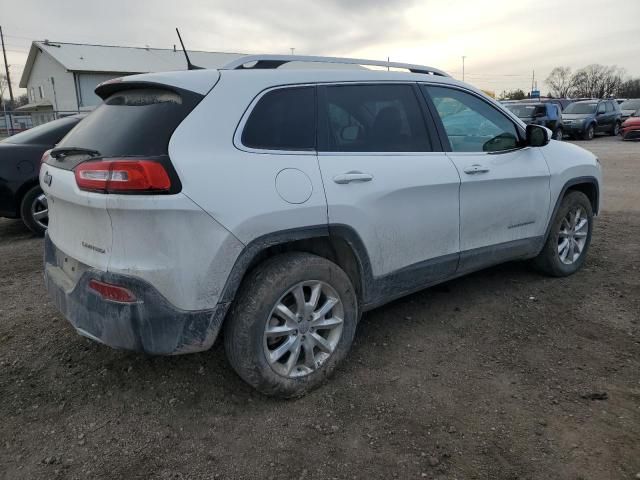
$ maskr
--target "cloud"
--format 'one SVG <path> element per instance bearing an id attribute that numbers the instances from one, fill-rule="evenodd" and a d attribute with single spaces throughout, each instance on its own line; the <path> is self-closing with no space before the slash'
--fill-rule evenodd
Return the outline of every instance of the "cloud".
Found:
<path id="1" fill-rule="evenodd" d="M 577 68 L 590 63 L 617 64 L 633 75 L 640 75 L 640 56 L 633 51 L 631 40 L 640 37 L 640 1 L 629 0 L 616 8 L 604 7 L 600 0 L 538 0 L 534 1 L 490 0 L 479 1 L 457 0 L 278 0 L 135 0 L 112 0 L 108 2 L 35 0 L 20 2 L 0 0 L 4 28 L 11 49 L 9 61 L 18 72 L 25 58 L 31 39 L 49 39 L 59 41 L 172 48 L 178 42 L 173 28 L 179 26 L 189 49 L 257 53 L 288 53 L 293 46 L 298 54 L 309 54 L 366 57 L 427 64 L 451 71 L 460 76 L 462 55 L 466 55 L 466 77 L 478 86 L 498 90 L 505 88 L 530 88 L 530 71 L 535 69 L 537 78 L 543 78 L 555 65 L 566 65 Z"/>

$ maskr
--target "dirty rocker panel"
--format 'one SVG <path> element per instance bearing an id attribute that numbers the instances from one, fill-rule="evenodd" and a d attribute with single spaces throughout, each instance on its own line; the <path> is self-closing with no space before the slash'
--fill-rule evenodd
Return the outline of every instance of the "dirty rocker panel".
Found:
<path id="1" fill-rule="evenodd" d="M 474 271 L 507 261 L 530 258 L 538 254 L 543 245 L 544 236 L 513 241 L 431 259 L 411 265 L 382 276 L 373 276 L 370 261 L 365 247 L 359 236 L 350 226 L 331 224 L 292 229 L 265 235 L 249 243 L 242 252 L 236 261 L 223 290 L 220 301 L 227 303 L 232 302 L 244 276 L 266 248 L 296 241 L 321 237 L 330 240 L 340 239 L 350 247 L 356 259 L 361 281 L 361 309 L 368 310 L 415 292 Z"/>

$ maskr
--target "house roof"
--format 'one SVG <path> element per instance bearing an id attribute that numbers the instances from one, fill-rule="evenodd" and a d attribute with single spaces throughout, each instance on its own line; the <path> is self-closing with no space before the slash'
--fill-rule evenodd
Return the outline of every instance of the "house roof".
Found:
<path id="1" fill-rule="evenodd" d="M 51 110 L 53 107 L 52 103 L 46 99 L 42 99 L 35 102 L 29 103 L 15 109 L 18 111 L 32 111 L 47 110 Z"/>
<path id="2" fill-rule="evenodd" d="M 187 69 L 184 54 L 180 49 L 166 49 L 66 43 L 49 41 L 33 41 L 19 84 L 21 88 L 25 88 L 38 53 L 46 54 L 62 65 L 65 69 L 72 72 L 139 73 L 180 70 Z M 200 51 L 187 51 L 193 64 L 207 68 L 217 68 L 243 55 L 239 53 L 207 52 Z"/>

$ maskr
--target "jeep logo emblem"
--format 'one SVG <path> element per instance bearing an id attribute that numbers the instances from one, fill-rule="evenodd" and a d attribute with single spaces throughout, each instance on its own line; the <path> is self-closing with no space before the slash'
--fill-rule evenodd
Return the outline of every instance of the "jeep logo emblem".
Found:
<path id="1" fill-rule="evenodd" d="M 44 183 L 48 186 L 51 186 L 52 180 L 52 175 L 50 175 L 48 171 L 46 171 L 43 178 Z"/>

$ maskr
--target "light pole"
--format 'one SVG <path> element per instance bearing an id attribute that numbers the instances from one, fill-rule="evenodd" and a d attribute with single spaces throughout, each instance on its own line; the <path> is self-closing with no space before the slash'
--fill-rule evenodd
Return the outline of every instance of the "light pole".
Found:
<path id="1" fill-rule="evenodd" d="M 290 47 L 291 53 L 291 55 L 294 55 L 295 47 Z"/>
<path id="2" fill-rule="evenodd" d="M 462 56 L 462 79 L 463 83 L 465 79 L 465 60 L 466 56 Z"/>

